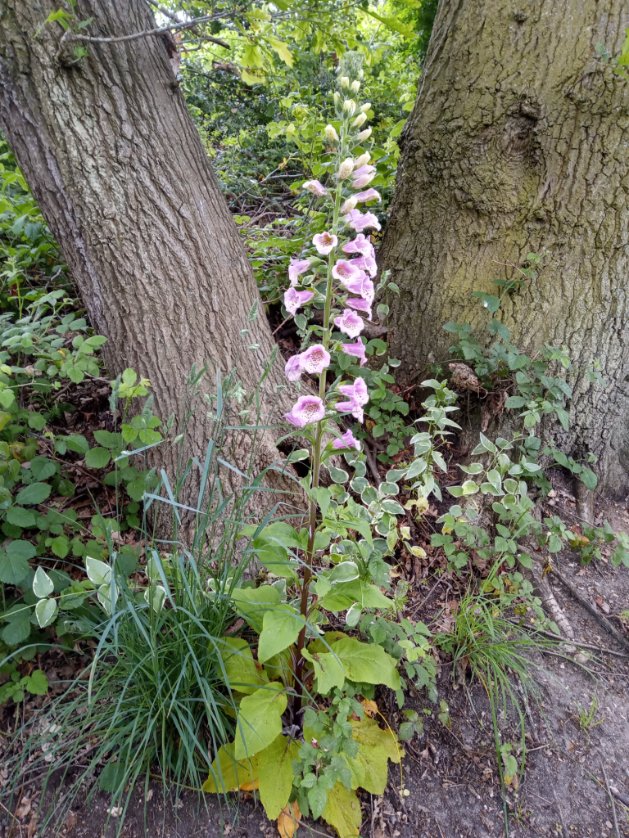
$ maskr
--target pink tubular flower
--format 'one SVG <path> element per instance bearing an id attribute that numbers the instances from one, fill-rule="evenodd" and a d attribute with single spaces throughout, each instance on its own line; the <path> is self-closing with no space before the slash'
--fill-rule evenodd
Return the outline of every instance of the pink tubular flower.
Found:
<path id="1" fill-rule="evenodd" d="M 314 396 L 301 396 L 293 406 L 290 412 L 285 414 L 285 419 L 291 424 L 298 428 L 302 428 L 309 424 L 317 422 L 324 418 L 325 414 L 325 407 L 322 400 L 318 397 Z"/>
<path id="2" fill-rule="evenodd" d="M 314 293 L 309 291 L 297 291 L 294 287 L 290 287 L 284 294 L 284 304 L 287 310 L 291 315 L 295 315 L 300 307 L 307 303 L 314 297 Z"/>
<path id="3" fill-rule="evenodd" d="M 332 234 L 325 230 L 323 233 L 317 234 L 313 238 L 313 243 L 320 254 L 325 255 L 329 254 L 337 245 L 338 241 L 337 236 Z"/>
<path id="4" fill-rule="evenodd" d="M 288 273 L 291 286 L 296 285 L 299 277 L 309 269 L 310 265 L 310 259 L 291 259 L 289 266 Z"/>
<path id="5" fill-rule="evenodd" d="M 289 381 L 294 381 L 299 380 L 303 371 L 301 361 L 301 356 L 298 354 L 290 357 L 285 364 L 285 375 Z"/>
<path id="6" fill-rule="evenodd" d="M 330 365 L 330 355 L 322 345 L 319 344 L 311 346 L 300 355 L 300 362 L 302 370 L 311 374 L 318 374 L 324 371 Z"/>
<path id="7" fill-rule="evenodd" d="M 356 265 L 354 260 L 341 259 L 337 261 L 332 270 L 332 276 L 341 282 L 345 285 L 350 281 L 358 279 L 363 275 L 363 271 Z"/>
<path id="8" fill-rule="evenodd" d="M 369 400 L 367 387 L 363 379 L 359 377 L 351 385 L 340 385 L 339 392 L 347 398 L 347 401 L 339 402 L 335 405 L 335 409 L 340 412 L 347 413 L 351 413 L 358 421 L 362 422 L 364 417 L 363 407 Z"/>
<path id="9" fill-rule="evenodd" d="M 359 210 L 355 209 L 347 213 L 344 217 L 345 222 L 353 229 L 360 232 L 368 228 L 375 228 L 376 230 L 380 230 L 381 226 L 376 216 L 372 212 L 361 213 Z"/>
<path id="10" fill-rule="evenodd" d="M 357 203 L 363 203 L 375 200 L 379 202 L 381 201 L 381 197 L 378 191 L 372 187 L 368 189 L 360 192 L 353 196 Z"/>
<path id="11" fill-rule="evenodd" d="M 373 246 L 369 238 L 362 233 L 359 233 L 354 239 L 343 246 L 342 249 L 345 253 L 350 254 L 358 253 L 365 257 L 369 256 L 373 258 L 375 254 Z"/>
<path id="12" fill-rule="evenodd" d="M 355 169 L 352 174 L 352 187 L 355 189 L 361 189 L 366 186 L 374 179 L 376 172 L 375 166 L 367 164 L 368 165 L 363 165 Z"/>
<path id="13" fill-rule="evenodd" d="M 340 331 L 346 334 L 351 338 L 357 338 L 364 328 L 364 321 L 355 312 L 348 308 L 346 308 L 341 315 L 334 319 L 334 323 Z"/>
<path id="14" fill-rule="evenodd" d="M 355 357 L 359 360 L 361 366 L 364 366 L 367 362 L 365 346 L 361 339 L 359 338 L 353 343 L 346 343 L 341 345 L 342 351 L 346 354 Z"/>
<path id="15" fill-rule="evenodd" d="M 347 306 L 348 306 L 355 310 L 362 312 L 366 315 L 367 319 L 371 321 L 372 319 L 371 303 L 361 297 L 355 298 L 348 298 L 346 301 Z"/>
<path id="16" fill-rule="evenodd" d="M 373 302 L 375 295 L 375 288 L 373 282 L 363 273 L 360 277 L 344 283 L 345 287 L 353 294 L 361 296 L 369 303 Z"/>
<path id="17" fill-rule="evenodd" d="M 354 448 L 356 451 L 361 449 L 360 443 L 354 436 L 351 430 L 347 430 L 340 438 L 335 439 L 332 443 L 332 448 L 339 450 L 350 448 Z"/>
<path id="18" fill-rule="evenodd" d="M 355 264 L 355 266 L 369 274 L 370 277 L 375 277 L 377 273 L 377 264 L 374 255 L 368 255 L 366 256 L 361 256 L 351 261 Z"/>
<path id="19" fill-rule="evenodd" d="M 319 180 L 314 179 L 304 182 L 302 188 L 305 190 L 318 197 L 324 196 L 327 192 L 326 188 L 321 184 Z"/>

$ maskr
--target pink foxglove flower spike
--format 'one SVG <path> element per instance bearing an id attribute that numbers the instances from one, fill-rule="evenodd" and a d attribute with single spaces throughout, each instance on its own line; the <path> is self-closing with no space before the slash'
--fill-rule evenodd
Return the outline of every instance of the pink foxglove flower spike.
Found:
<path id="1" fill-rule="evenodd" d="M 296 427 L 302 428 L 308 425 L 319 421 L 325 417 L 325 407 L 321 398 L 314 396 L 301 396 L 293 406 L 290 412 L 285 415 L 286 420 Z"/>
<path id="2" fill-rule="evenodd" d="M 290 314 L 294 316 L 297 313 L 298 309 L 307 303 L 314 297 L 314 293 L 309 291 L 297 291 L 294 287 L 290 287 L 284 294 L 284 303 L 285 307 Z"/>
<path id="3" fill-rule="evenodd" d="M 313 238 L 313 242 L 319 254 L 323 255 L 327 255 L 337 246 L 338 242 L 337 236 L 327 231 L 317 234 Z"/>
<path id="4" fill-rule="evenodd" d="M 357 337 L 364 330 L 364 322 L 353 310 L 346 308 L 341 315 L 334 319 L 334 323 L 339 330 L 351 338 Z"/>

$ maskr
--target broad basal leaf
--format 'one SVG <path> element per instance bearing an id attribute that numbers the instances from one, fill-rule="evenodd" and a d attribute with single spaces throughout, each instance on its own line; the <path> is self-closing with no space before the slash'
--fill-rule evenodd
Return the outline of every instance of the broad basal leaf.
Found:
<path id="1" fill-rule="evenodd" d="M 220 748 L 211 766 L 209 775 L 202 787 L 204 792 L 213 793 L 224 793 L 241 789 L 246 790 L 252 790 L 258 788 L 258 772 L 256 759 L 237 760 L 234 753 L 235 743 L 230 743 Z"/>
<path id="2" fill-rule="evenodd" d="M 347 637 L 335 642 L 331 646 L 331 650 L 341 661 L 347 678 L 352 681 L 373 684 L 383 684 L 394 690 L 400 689 L 401 684 L 400 677 L 397 671 L 397 662 L 377 644 L 369 644 Z"/>
<path id="3" fill-rule="evenodd" d="M 283 602 L 272 610 L 266 610 L 263 619 L 263 625 L 259 640 L 258 651 L 258 659 L 263 663 L 290 646 L 295 643 L 301 630 L 305 624 L 305 619 L 294 607 Z"/>
<path id="4" fill-rule="evenodd" d="M 226 638 L 222 638 L 222 645 L 220 651 L 227 681 L 231 689 L 241 693 L 251 694 L 269 681 L 265 672 L 257 666 L 248 642 L 241 638 Z"/>
<path id="5" fill-rule="evenodd" d="M 277 682 L 271 682 L 266 686 L 257 690 L 252 694 L 242 699 L 237 716 L 237 730 L 235 740 L 235 757 L 240 760 L 246 757 L 252 757 L 267 747 L 280 735 L 282 728 L 282 717 L 287 705 L 287 697 L 284 686 Z"/>
<path id="6" fill-rule="evenodd" d="M 260 799 L 267 815 L 270 820 L 276 819 L 287 804 L 292 790 L 294 776 L 293 763 L 297 756 L 299 749 L 298 743 L 281 734 L 266 748 L 254 757 L 257 761 Z"/>
<path id="7" fill-rule="evenodd" d="M 330 652 L 311 652 L 305 648 L 303 654 L 306 659 L 313 664 L 317 692 L 322 695 L 326 695 L 333 687 L 341 688 L 345 681 L 345 670 L 343 665 L 339 658 L 334 654 Z"/>
<path id="8" fill-rule="evenodd" d="M 281 595 L 278 589 L 270 585 L 264 585 L 257 588 L 239 588 L 233 591 L 232 598 L 234 602 L 236 612 L 259 634 L 262 630 L 263 618 L 267 610 L 275 608 L 281 601 Z"/>
<path id="9" fill-rule="evenodd" d="M 326 805 L 322 814 L 322 818 L 335 829 L 340 838 L 358 838 L 362 819 L 360 804 L 355 792 L 348 789 L 338 782 L 329 793 Z"/>

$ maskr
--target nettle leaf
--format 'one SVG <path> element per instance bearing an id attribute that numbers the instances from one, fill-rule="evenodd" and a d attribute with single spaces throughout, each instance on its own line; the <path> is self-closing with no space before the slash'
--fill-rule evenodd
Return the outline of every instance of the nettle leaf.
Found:
<path id="1" fill-rule="evenodd" d="M 338 657 L 342 664 L 347 678 L 354 682 L 385 685 L 394 690 L 400 689 L 401 683 L 396 660 L 391 656 L 379 645 L 366 643 L 347 637 L 332 643 L 330 651 Z"/>
<path id="2" fill-rule="evenodd" d="M 35 573 L 32 586 L 33 592 L 37 598 L 42 598 L 47 597 L 54 591 L 54 583 L 42 567 L 38 567 Z"/>
<path id="3" fill-rule="evenodd" d="M 13 506 L 6 512 L 6 520 L 10 524 L 24 528 L 34 527 L 37 520 L 37 515 L 33 510 L 29 510 L 18 506 Z"/>
<path id="4" fill-rule="evenodd" d="M 260 799 L 267 815 L 270 820 L 276 819 L 289 801 L 294 779 L 293 762 L 298 757 L 299 747 L 297 742 L 281 734 L 273 741 L 271 745 L 259 753 L 256 758 L 257 761 Z"/>
<path id="5" fill-rule="evenodd" d="M 42 503 L 50 496 L 52 489 L 51 485 L 41 482 L 35 482 L 25 487 L 19 491 L 16 497 L 16 503 L 20 505 L 36 505 Z"/>
<path id="6" fill-rule="evenodd" d="M 0 552 L 0 582 L 16 585 L 21 583 L 29 573 L 30 569 L 28 560 L 36 555 L 36 549 L 30 542 L 19 540 L 10 543 L 4 551 Z"/>
<path id="7" fill-rule="evenodd" d="M 257 759 L 251 759 L 237 760 L 234 753 L 235 747 L 234 743 L 229 743 L 219 749 L 211 766 L 209 776 L 201 788 L 208 793 L 223 793 L 240 790 L 253 790 L 258 788 Z"/>
<path id="8" fill-rule="evenodd" d="M 260 662 L 264 663 L 277 654 L 295 643 L 305 623 L 304 617 L 291 605 L 285 603 L 281 603 L 275 608 L 264 613 L 262 631 L 259 638 L 258 651 L 258 658 Z"/>
<path id="9" fill-rule="evenodd" d="M 354 741 L 358 743 L 358 751 L 355 757 L 346 757 L 351 773 L 353 790 L 359 787 L 373 794 L 380 795 L 384 793 L 387 784 L 388 774 L 388 761 L 399 764 L 403 754 L 393 731 L 381 729 L 374 720 L 369 718 L 350 721 Z"/>
<path id="10" fill-rule="evenodd" d="M 281 601 L 281 592 L 272 585 L 264 585 L 257 588 L 238 588 L 233 591 L 232 596 L 236 613 L 244 619 L 253 630 L 260 634 L 262 628 L 264 615 L 267 611 L 276 607 Z"/>
<path id="11" fill-rule="evenodd" d="M 360 829 L 362 818 L 360 804 L 355 792 L 347 788 L 341 783 L 337 783 L 328 794 L 326 805 L 322 813 L 322 818 L 337 831 L 338 835 L 344 838 L 359 838 Z"/>
<path id="12" fill-rule="evenodd" d="M 281 732 L 282 728 L 282 717 L 287 705 L 287 696 L 283 684 L 276 682 L 271 682 L 266 686 L 257 690 L 253 694 L 242 699 L 237 716 L 237 730 L 234 745 L 234 756 L 239 760 L 248 757 L 252 757 L 270 745 Z"/>
<path id="13" fill-rule="evenodd" d="M 258 667 L 254 659 L 249 643 L 243 638 L 226 637 L 221 640 L 224 645 L 221 655 L 227 681 L 230 687 L 235 691 L 246 694 L 251 694 L 268 682 L 268 677 L 262 668 Z"/>
<path id="14" fill-rule="evenodd" d="M 48 680 L 46 675 L 41 669 L 36 669 L 26 678 L 24 684 L 26 691 L 33 695 L 45 695 L 48 690 Z"/>
<path id="15" fill-rule="evenodd" d="M 30 621 L 31 611 L 30 607 L 26 607 L 21 603 L 16 610 L 5 615 L 3 619 L 7 620 L 7 625 L 3 628 L 0 637 L 8 646 L 17 646 L 29 637 L 31 630 L 31 625 Z"/>

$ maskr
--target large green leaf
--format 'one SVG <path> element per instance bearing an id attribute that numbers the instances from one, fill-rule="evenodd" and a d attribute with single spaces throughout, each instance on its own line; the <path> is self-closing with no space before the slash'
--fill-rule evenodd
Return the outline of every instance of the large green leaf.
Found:
<path id="1" fill-rule="evenodd" d="M 267 610 L 275 608 L 281 601 L 281 595 L 278 589 L 268 584 L 257 588 L 239 588 L 233 591 L 232 597 L 236 611 L 258 634 L 262 631 L 263 617 Z"/>
<path id="2" fill-rule="evenodd" d="M 264 687 L 257 690 L 253 694 L 242 699 L 238 712 L 234 754 L 238 760 L 255 755 L 270 745 L 282 730 L 282 717 L 287 705 L 287 697 L 284 686 L 277 682 L 272 682 Z"/>
<path id="3" fill-rule="evenodd" d="M 269 681 L 265 672 L 255 662 L 249 643 L 242 638 L 223 638 L 221 650 L 221 654 L 227 680 L 231 689 L 244 694 L 251 694 Z"/>
<path id="4" fill-rule="evenodd" d="M 346 788 L 342 783 L 337 783 L 328 794 L 327 802 L 322 814 L 322 818 L 335 829 L 340 838 L 358 838 L 362 819 L 360 804 L 355 792 Z"/>
<path id="5" fill-rule="evenodd" d="M 281 603 L 272 610 L 267 610 L 264 615 L 262 631 L 259 638 L 258 653 L 258 659 L 263 663 L 290 646 L 295 643 L 301 630 L 305 624 L 305 619 L 294 607 L 286 603 Z"/>
<path id="6" fill-rule="evenodd" d="M 341 688 L 345 681 L 345 670 L 341 661 L 335 654 L 328 652 L 317 653 L 304 649 L 303 656 L 313 664 L 317 692 L 322 695 L 326 695 L 334 687 Z"/>
<path id="7" fill-rule="evenodd" d="M 352 638 L 347 637 L 337 641 L 331 645 L 331 650 L 341 661 L 347 678 L 352 681 L 373 684 L 383 684 L 395 690 L 400 689 L 401 683 L 396 660 L 382 649 L 380 645 L 364 643 Z"/>
<path id="8" fill-rule="evenodd" d="M 260 562 L 272 573 L 278 576 L 288 578 L 295 578 L 296 574 L 295 563 L 291 558 L 290 551 L 300 547 L 298 532 L 290 525 L 285 522 L 275 521 L 256 533 L 256 527 L 250 526 L 244 528 L 243 534 L 252 537 L 252 546 Z"/>
<path id="9" fill-rule="evenodd" d="M 23 505 L 34 505 L 39 504 L 48 498 L 51 492 L 52 488 L 49 484 L 41 482 L 35 482 L 25 487 L 19 491 L 16 497 L 16 503 Z"/>
<path id="10" fill-rule="evenodd" d="M 332 589 L 323 595 L 319 601 L 319 605 L 328 611 L 337 612 L 346 610 L 356 603 L 363 609 L 376 608 L 391 608 L 395 604 L 389 599 L 374 585 L 361 580 L 355 580 L 350 582 L 334 585 Z"/>
<path id="11" fill-rule="evenodd" d="M 270 745 L 256 756 L 258 772 L 260 800 L 270 821 L 276 819 L 289 800 L 294 780 L 293 762 L 297 757 L 299 749 L 298 743 L 281 734 Z"/>

